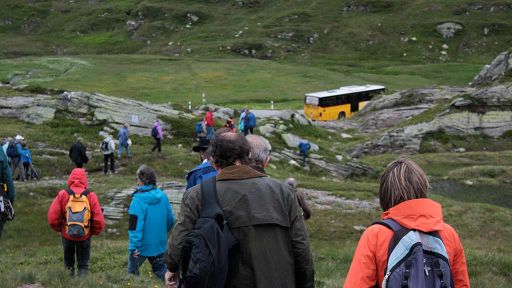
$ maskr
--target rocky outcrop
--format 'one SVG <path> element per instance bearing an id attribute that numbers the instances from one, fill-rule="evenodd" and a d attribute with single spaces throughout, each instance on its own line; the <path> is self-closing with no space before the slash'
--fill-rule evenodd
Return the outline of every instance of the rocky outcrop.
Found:
<path id="1" fill-rule="evenodd" d="M 0 116 L 5 117 L 17 118 L 24 121 L 37 124 L 53 119 L 57 113 L 79 121 L 85 124 L 93 124 L 106 123 L 113 128 L 118 128 L 124 123 L 129 123 L 131 127 L 130 132 L 140 135 L 149 135 L 150 129 L 155 121 L 159 116 L 193 118 L 193 116 L 173 109 L 170 105 L 162 104 L 152 104 L 123 98 L 113 97 L 96 93 L 72 92 L 65 92 L 59 95 L 33 95 L 9 97 L 0 97 Z M 169 128 L 168 124 L 163 122 L 163 128 Z"/>
<path id="2" fill-rule="evenodd" d="M 387 95 L 380 96 L 368 103 L 363 110 L 358 113 L 354 120 L 359 123 L 361 132 L 373 132 L 385 128 L 391 128 L 403 121 L 418 115 L 434 107 L 439 101 L 452 99 L 454 97 L 467 94 L 476 91 L 473 88 L 441 87 L 439 88 L 430 88 L 406 90 Z"/>
<path id="3" fill-rule="evenodd" d="M 443 38 L 448 39 L 453 37 L 456 33 L 464 28 L 461 24 L 453 22 L 446 22 L 438 25 L 436 27 L 437 32 L 442 35 Z"/>
<path id="4" fill-rule="evenodd" d="M 288 147 L 293 148 L 297 148 L 299 143 L 301 140 L 301 138 L 293 134 L 289 133 L 283 133 L 285 134 L 281 134 L 282 139 L 284 140 Z M 311 147 L 311 151 L 319 151 L 319 147 L 317 144 L 313 143 L 310 142 Z"/>
<path id="5" fill-rule="evenodd" d="M 395 153 L 415 153 L 419 152 L 421 143 L 425 134 L 433 132 L 443 132 L 449 135 L 482 135 L 495 138 L 502 136 L 505 132 L 512 131 L 512 84 L 509 84 L 476 90 L 472 93 L 463 97 L 458 98 L 451 102 L 446 111 L 438 115 L 431 121 L 426 122 L 399 128 L 386 132 L 374 140 L 365 143 L 356 147 L 350 151 L 350 156 L 357 157 L 366 154 Z"/>
<path id="6" fill-rule="evenodd" d="M 131 187 L 123 190 L 114 190 L 109 192 L 108 196 L 111 202 L 103 207 L 103 211 L 107 224 L 113 224 L 123 219 L 123 217 L 127 214 L 127 210 L 130 197 L 133 193 L 135 191 L 135 187 Z M 186 186 L 182 183 L 171 181 L 173 182 L 166 182 L 157 184 L 159 188 L 166 193 L 173 209 L 176 218 L 178 217 L 180 210 L 179 211 L 182 197 L 185 191 Z"/>
<path id="7" fill-rule="evenodd" d="M 478 75 L 477 74 L 471 83 L 471 86 L 477 86 L 490 85 L 498 82 L 506 75 L 512 72 L 512 51 L 507 51 L 498 55 L 490 64 L 485 66 Z"/>

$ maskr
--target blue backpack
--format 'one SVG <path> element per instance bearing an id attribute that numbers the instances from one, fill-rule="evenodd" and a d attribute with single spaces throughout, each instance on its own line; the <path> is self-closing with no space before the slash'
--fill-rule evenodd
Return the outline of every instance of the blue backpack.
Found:
<path id="1" fill-rule="evenodd" d="M 202 208 L 200 216 L 193 229 L 186 237 L 182 250 L 181 271 L 181 279 L 178 287 L 182 287 L 183 283 L 187 288 L 205 287 L 203 288 L 221 288 L 225 287 L 228 277 L 230 249 L 238 243 L 238 240 L 231 231 L 219 205 L 216 188 L 216 177 L 212 177 L 204 180 L 201 184 Z"/>
<path id="2" fill-rule="evenodd" d="M 382 288 L 453 288 L 454 286 L 447 254 L 445 246 L 441 238 L 437 232 L 424 233 L 416 230 L 410 230 L 402 226 L 393 219 L 388 218 L 382 221 L 375 222 L 374 224 L 382 225 L 392 230 L 394 234 L 390 242 L 388 252 L 388 258 Z"/>

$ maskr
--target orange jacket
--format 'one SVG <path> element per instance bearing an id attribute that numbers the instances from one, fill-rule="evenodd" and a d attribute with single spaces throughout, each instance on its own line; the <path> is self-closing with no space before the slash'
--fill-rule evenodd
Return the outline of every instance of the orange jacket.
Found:
<path id="1" fill-rule="evenodd" d="M 90 232 L 82 238 L 71 238 L 66 233 L 66 228 L 63 224 L 66 206 L 70 196 L 65 190 L 61 190 L 53 201 L 48 211 L 47 217 L 48 222 L 52 229 L 58 232 L 61 232 L 62 236 L 69 240 L 78 241 L 84 241 L 92 235 L 99 235 L 105 227 L 105 220 L 97 197 L 94 192 L 90 192 L 87 196 L 90 205 L 92 222 Z M 71 188 L 76 195 L 80 194 L 86 190 L 88 184 L 85 170 L 81 168 L 74 168 L 67 181 L 68 188 Z"/>
<path id="2" fill-rule="evenodd" d="M 464 252 L 459 236 L 451 226 L 443 222 L 442 209 L 441 205 L 434 201 L 429 199 L 424 198 L 405 201 L 395 206 L 382 214 L 382 219 L 392 218 L 406 228 L 427 232 L 438 231 L 443 241 L 447 251 L 455 288 L 463 288 L 470 287 L 470 285 Z M 357 247 L 346 279 L 344 284 L 344 288 L 356 288 L 375 287 L 376 283 L 381 288 L 387 261 L 389 244 L 394 232 L 388 228 L 381 225 L 372 225 L 365 231 L 361 237 Z"/>

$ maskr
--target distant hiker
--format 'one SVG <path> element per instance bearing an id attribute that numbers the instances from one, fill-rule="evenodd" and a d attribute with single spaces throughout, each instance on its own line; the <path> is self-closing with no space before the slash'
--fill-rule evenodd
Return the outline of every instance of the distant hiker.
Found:
<path id="1" fill-rule="evenodd" d="M 130 159 L 131 157 L 129 146 L 129 135 L 128 124 L 126 123 L 119 129 L 118 136 L 118 140 L 119 144 L 118 151 L 118 159 L 120 160 L 122 156 L 123 148 L 126 152 L 127 158 Z"/>
<path id="2" fill-rule="evenodd" d="M 25 139 L 21 135 L 17 135 L 14 140 L 10 142 L 6 151 L 8 157 L 9 157 L 11 164 L 11 169 L 12 175 L 14 179 L 18 179 L 21 181 L 25 181 L 25 171 L 23 167 L 23 163 L 21 158 L 22 152 L 21 142 Z M 15 171 L 18 170 L 18 177 L 14 178 Z"/>
<path id="3" fill-rule="evenodd" d="M 128 272 L 132 274 L 139 275 L 139 267 L 148 259 L 152 267 L 153 273 L 158 277 L 163 280 L 167 269 L 163 256 L 166 250 L 167 234 L 172 228 L 175 220 L 173 210 L 165 193 L 156 187 L 157 179 L 155 171 L 147 166 L 141 165 L 137 171 L 137 182 L 138 186 L 136 190 L 132 195 L 132 201 L 128 210 L 129 216 L 129 247 Z"/>
<path id="4" fill-rule="evenodd" d="M 114 155 L 115 149 L 115 143 L 111 135 L 107 134 L 104 139 L 101 143 L 100 146 L 100 150 L 102 153 L 104 157 L 104 167 L 103 171 L 105 175 L 109 172 L 109 165 L 110 167 L 110 171 L 111 173 L 115 173 L 115 159 Z"/>
<path id="5" fill-rule="evenodd" d="M 207 108 L 207 111 L 205 116 L 205 120 L 206 124 L 207 134 L 206 138 L 209 139 L 211 139 L 214 135 L 215 130 L 214 129 L 214 123 L 213 108 Z"/>
<path id="6" fill-rule="evenodd" d="M 11 211 L 12 206 L 14 202 L 15 196 L 15 190 L 14 186 L 11 172 L 8 163 L 7 155 L 4 153 L 3 149 L 0 149 L 0 238 L 1 238 L 3 230 L 5 224 L 7 220 L 12 220 L 13 214 L 13 210 Z"/>
<path id="7" fill-rule="evenodd" d="M 163 136 L 163 134 L 161 124 L 159 120 L 156 120 L 151 131 L 151 135 L 155 140 L 155 144 L 152 149 L 151 151 L 154 152 L 156 148 L 158 152 L 161 152 L 161 147 Z"/>
<path id="8" fill-rule="evenodd" d="M 246 113 L 244 120 L 244 135 L 253 134 L 254 131 L 253 130 L 256 126 L 256 118 L 254 114 L 248 109 L 247 108 Z"/>
<path id="9" fill-rule="evenodd" d="M 9 137 L 5 139 L 4 140 L 4 141 L 2 145 L 2 150 L 3 148 L 4 154 L 8 155 L 7 154 L 7 149 L 9 145 L 9 143 L 13 141 L 14 140 L 10 137 Z"/>
<path id="10" fill-rule="evenodd" d="M 25 173 L 26 179 L 37 179 L 38 177 L 37 173 L 35 173 L 32 160 L 31 153 L 25 142 L 21 143 L 22 148 L 22 152 L 21 157 Z"/>
<path id="11" fill-rule="evenodd" d="M 234 117 L 232 116 L 230 116 L 229 119 L 227 119 L 225 124 L 224 127 L 228 128 L 232 131 L 230 132 L 236 133 L 236 130 L 234 121 Z"/>
<path id="12" fill-rule="evenodd" d="M 243 108 L 240 115 L 238 131 L 240 132 L 238 133 L 245 133 L 244 126 L 245 119 L 246 113 L 246 108 Z"/>
<path id="13" fill-rule="evenodd" d="M 266 174 L 265 168 L 268 166 L 271 160 L 270 152 L 271 148 L 269 143 L 264 137 L 256 135 L 247 135 L 246 138 L 250 145 L 251 152 L 249 158 L 249 166 L 255 170 L 264 174 Z M 290 186 L 289 188 L 294 192 L 297 197 L 298 202 L 303 211 L 304 219 L 309 219 L 311 215 L 311 210 L 305 200 L 304 196 L 301 192 L 296 189 L 297 184 L 295 178 L 288 178 L 286 182 Z"/>
<path id="14" fill-rule="evenodd" d="M 271 178 L 245 165 L 250 152 L 249 144 L 243 135 L 234 133 L 226 133 L 215 137 L 212 143 L 212 158 L 219 173 L 216 178 L 211 178 L 185 192 L 183 197 L 179 219 L 170 237 L 166 259 L 169 271 L 166 276 L 167 287 L 175 287 L 178 270 L 191 263 L 198 263 L 195 258 L 189 262 L 181 257 L 188 252 L 183 250 L 186 239 L 192 239 L 193 235 L 189 235 L 202 212 L 203 188 L 205 195 L 217 195 L 218 203 L 224 214 L 225 223 L 238 239 L 238 244 L 229 251 L 229 263 L 224 262 L 225 266 L 203 267 L 188 266 L 188 270 L 180 270 L 186 282 L 194 280 L 189 273 L 205 267 L 209 267 L 208 274 L 221 278 L 216 286 L 208 286 L 209 282 L 202 287 L 314 287 L 314 271 L 308 236 L 300 208 L 295 197 L 287 185 Z M 226 260 L 228 251 L 224 251 L 222 258 Z M 206 259 L 209 255 L 200 255 Z M 216 182 L 209 183 L 212 179 Z"/>
<path id="15" fill-rule="evenodd" d="M 470 285 L 464 252 L 459 236 L 451 226 L 443 222 L 442 208 L 440 204 L 427 198 L 427 191 L 430 186 L 425 172 L 415 163 L 406 159 L 400 159 L 392 162 L 387 166 L 381 177 L 379 194 L 380 204 L 383 210 L 382 219 L 366 229 L 363 233 L 356 249 L 351 266 L 344 284 L 344 288 L 361 287 L 458 287 L 469 288 Z"/>
<path id="16" fill-rule="evenodd" d="M 69 156 L 71 160 L 75 163 L 77 169 L 78 168 L 83 168 L 84 164 L 88 163 L 89 159 L 86 153 L 87 148 L 86 147 L 83 143 L 83 138 L 79 137 L 78 137 L 76 141 L 71 147 L 69 151 Z"/>
<path id="17" fill-rule="evenodd" d="M 75 272 L 75 255 L 78 269 L 78 275 L 83 276 L 87 275 L 89 267 L 89 262 L 91 246 L 91 236 L 100 234 L 105 226 L 105 220 L 96 194 L 89 189 L 86 173 L 83 168 L 74 168 L 67 181 L 67 188 L 59 191 L 56 197 L 53 201 L 48 211 L 48 222 L 52 229 L 58 232 L 61 232 L 64 255 L 64 265 L 72 277 Z"/>
<path id="18" fill-rule="evenodd" d="M 207 133 L 206 122 L 204 118 L 202 120 L 196 123 L 195 130 L 196 137 L 200 140 L 200 139 L 205 138 L 207 137 Z"/>
<path id="19" fill-rule="evenodd" d="M 297 189 L 297 182 L 295 178 L 290 177 L 286 179 L 286 184 L 288 184 L 292 190 L 296 194 L 298 201 L 299 204 L 303 211 L 303 216 L 305 220 L 306 220 L 310 219 L 312 215 L 312 211 L 307 203 L 305 199 L 304 193 L 303 193 Z"/>
<path id="20" fill-rule="evenodd" d="M 311 146 L 308 140 L 303 139 L 299 142 L 298 146 L 300 154 L 302 157 L 303 166 L 306 166 L 306 161 L 308 154 L 308 153 L 311 148 Z"/>
<path id="21" fill-rule="evenodd" d="M 213 177 L 217 175 L 217 171 L 210 163 L 208 159 L 207 152 L 210 144 L 210 140 L 205 138 L 201 138 L 198 144 L 192 148 L 193 151 L 199 153 L 201 164 L 192 169 L 186 176 L 187 183 L 186 190 L 200 183 L 204 180 Z"/>

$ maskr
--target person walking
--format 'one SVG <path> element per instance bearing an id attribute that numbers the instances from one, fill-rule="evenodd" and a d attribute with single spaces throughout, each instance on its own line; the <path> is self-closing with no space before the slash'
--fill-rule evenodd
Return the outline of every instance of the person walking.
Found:
<path id="1" fill-rule="evenodd" d="M 78 137 L 76 141 L 70 148 L 69 152 L 69 156 L 72 161 L 76 166 L 76 168 L 83 168 L 84 164 L 88 163 L 89 159 L 86 153 L 87 148 L 86 147 L 83 143 L 83 139 L 82 137 Z"/>
<path id="2" fill-rule="evenodd" d="M 22 153 L 22 151 L 21 142 L 25 139 L 21 135 L 17 135 L 14 140 L 15 141 L 10 142 L 6 151 L 11 163 L 11 168 L 12 176 L 14 179 L 19 179 L 20 181 L 24 181 L 25 179 L 25 171 L 23 167 L 23 162 L 21 157 Z M 14 174 L 15 174 L 16 170 L 18 170 L 18 178 L 14 178 Z"/>
<path id="3" fill-rule="evenodd" d="M 102 142 L 101 142 L 100 146 L 100 150 L 102 153 L 104 157 L 104 167 L 103 171 L 105 175 L 109 172 L 109 168 L 110 166 L 110 171 L 111 173 L 115 173 L 115 159 L 114 155 L 115 149 L 115 143 L 111 135 L 107 134 Z"/>
<path id="4" fill-rule="evenodd" d="M 246 113 L 246 108 L 243 108 L 241 111 L 239 122 L 239 126 L 238 129 L 239 133 L 245 133 L 244 125 Z"/>
<path id="5" fill-rule="evenodd" d="M 32 160 L 31 153 L 28 147 L 27 146 L 26 142 L 21 142 L 22 149 L 21 160 L 22 158 L 23 167 L 25 174 L 25 178 L 28 179 L 33 179 L 37 177 L 34 177 L 36 173 L 33 172 L 33 165 Z"/>
<path id="6" fill-rule="evenodd" d="M 344 288 L 369 287 L 434 287 L 424 286 L 424 282 L 446 284 L 437 287 L 447 287 L 468 288 L 470 285 L 464 252 L 459 236 L 454 229 L 443 221 L 442 208 L 440 204 L 427 198 L 427 191 L 430 186 L 425 172 L 415 163 L 407 159 L 401 159 L 389 163 L 381 176 L 379 193 L 380 203 L 383 210 L 382 220 L 369 227 L 363 233 L 358 244 L 347 276 L 344 284 Z M 419 251 L 414 249 L 419 242 Z"/>
<path id="7" fill-rule="evenodd" d="M 194 146 L 192 149 L 194 152 L 199 153 L 199 157 L 201 162 L 201 164 L 192 169 L 187 175 L 186 178 L 187 183 L 186 190 L 200 183 L 204 180 L 213 177 L 217 175 L 217 171 L 210 163 L 208 159 L 207 152 L 210 144 L 210 140 L 202 137 L 199 141 L 198 145 Z"/>
<path id="8" fill-rule="evenodd" d="M 249 133 L 252 134 L 255 132 L 253 130 L 256 126 L 256 118 L 254 114 L 248 109 L 247 108 L 246 113 L 244 120 L 244 134 L 246 137 Z"/>
<path id="9" fill-rule="evenodd" d="M 52 229 L 61 233 L 64 256 L 64 266 L 69 272 L 71 276 L 75 276 L 75 256 L 79 276 L 87 276 L 89 268 L 89 261 L 91 250 L 91 241 L 92 235 L 100 235 L 105 226 L 105 222 L 101 207 L 96 194 L 88 188 L 88 183 L 85 169 L 81 168 L 76 168 L 72 170 L 67 181 L 67 188 L 59 191 L 52 203 L 48 211 L 48 222 Z"/>
<path id="10" fill-rule="evenodd" d="M 234 133 L 225 133 L 215 137 L 211 148 L 215 166 L 219 173 L 216 178 L 216 187 L 219 204 L 230 228 L 238 240 L 238 245 L 230 251 L 228 279 L 224 287 L 314 287 L 314 271 L 307 231 L 295 196 L 286 184 L 271 178 L 245 165 L 250 152 L 249 144 L 243 135 Z M 179 219 L 171 234 L 165 259 L 169 271 L 166 275 L 166 287 L 176 287 L 177 274 L 181 266 L 189 263 L 181 263 L 185 238 L 192 230 L 201 212 L 202 184 L 187 190 L 183 196 Z"/>
<path id="11" fill-rule="evenodd" d="M 306 166 L 306 161 L 308 154 L 308 153 L 311 148 L 311 144 L 307 140 L 303 139 L 301 139 L 298 145 L 299 150 L 300 154 L 302 157 L 303 166 Z"/>
<path id="12" fill-rule="evenodd" d="M 122 156 L 123 148 L 126 152 L 127 158 L 130 159 L 131 157 L 129 146 L 129 135 L 128 124 L 126 123 L 119 129 L 118 136 L 118 142 L 119 146 L 118 151 L 118 160 L 120 160 Z"/>
<path id="13" fill-rule="evenodd" d="M 202 119 L 196 123 L 195 130 L 196 137 L 197 137 L 199 141 L 202 139 L 207 137 L 207 133 L 206 122 L 204 118 Z"/>
<path id="14" fill-rule="evenodd" d="M 0 210 L 0 239 L 4 231 L 3 230 L 4 226 L 9 217 L 8 212 L 6 209 L 7 201 L 10 201 L 11 208 L 14 203 L 15 197 L 15 189 L 11 172 L 9 167 L 7 155 L 4 153 L 3 149 L 0 149 L 0 197 L 1 201 Z"/>
<path id="15" fill-rule="evenodd" d="M 214 127 L 214 123 L 213 108 L 207 108 L 207 111 L 205 117 L 206 126 L 207 134 L 206 138 L 209 139 L 211 139 L 214 135 L 215 130 Z"/>
<path id="16" fill-rule="evenodd" d="M 151 151 L 154 152 L 156 148 L 158 152 L 161 152 L 161 145 L 163 137 L 163 134 L 161 124 L 159 120 L 156 120 L 151 131 L 151 134 L 154 139 L 155 139 L 155 143 Z"/>
<path id="17" fill-rule="evenodd" d="M 129 242 L 128 273 L 132 274 L 139 275 L 139 267 L 148 259 L 151 265 L 153 273 L 159 278 L 163 280 L 167 269 L 163 256 L 166 250 L 167 234 L 172 228 L 175 220 L 173 210 L 165 193 L 156 186 L 157 178 L 155 171 L 147 166 L 143 165 L 136 171 L 138 187 L 132 195 L 132 201 L 129 207 Z"/>

